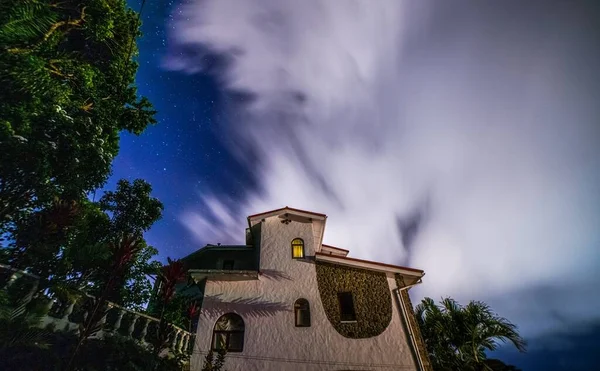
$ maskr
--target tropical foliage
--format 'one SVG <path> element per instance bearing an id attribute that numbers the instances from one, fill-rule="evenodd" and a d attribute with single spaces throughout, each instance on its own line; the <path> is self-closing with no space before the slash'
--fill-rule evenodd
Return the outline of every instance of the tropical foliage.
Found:
<path id="1" fill-rule="evenodd" d="M 0 159 L 0 232 L 4 246 L 10 248 L 10 254 L 2 253 L 2 260 L 41 276 L 40 291 L 52 286 L 64 294 L 84 289 L 93 293 L 99 292 L 106 282 L 105 272 L 109 261 L 108 243 L 125 234 L 140 235 L 162 216 L 162 203 L 150 196 L 151 186 L 142 180 L 118 182 L 116 191 L 107 192 L 98 202 L 89 201 L 88 195 L 103 187 L 111 171 L 111 162 L 118 153 L 119 133 L 125 131 L 140 135 L 148 125 L 155 123 L 155 112 L 147 98 L 138 96 L 134 82 L 140 21 L 137 13 L 127 7 L 125 0 L 19 0 L 0 0 L 0 109 L 0 144 L 4 152 Z M 158 263 L 150 261 L 157 251 L 143 242 L 138 261 L 134 260 L 122 273 L 109 297 L 123 305 L 138 308 L 149 299 L 151 287 L 146 276 L 158 267 Z"/>
<path id="2" fill-rule="evenodd" d="M 110 268 L 106 275 L 107 279 L 103 286 L 101 294 L 96 297 L 86 297 L 87 316 L 79 327 L 79 339 L 73 351 L 70 362 L 67 366 L 67 370 L 69 370 L 81 346 L 89 337 L 97 332 L 101 329 L 101 320 L 107 313 L 109 308 L 107 304 L 110 293 L 114 291 L 114 287 L 118 282 L 119 278 L 123 276 L 124 272 L 134 259 L 140 250 L 139 241 L 137 237 L 129 235 L 125 235 L 119 239 L 110 243 L 109 248 L 111 252 L 111 261 Z"/>
<path id="3" fill-rule="evenodd" d="M 467 370 L 476 371 L 497 369 L 490 366 L 493 362 L 487 360 L 486 351 L 496 350 L 501 343 L 511 343 L 520 351 L 524 352 L 526 348 L 526 342 L 519 334 L 515 325 L 494 313 L 488 305 L 479 301 L 472 301 L 464 307 L 451 298 L 443 299 L 438 306 L 431 298 L 425 298 L 416 308 L 415 312 L 433 367 L 435 371 L 460 371 Z"/>
<path id="4" fill-rule="evenodd" d="M 173 332 L 173 327 L 165 319 L 165 315 L 169 307 L 176 295 L 176 285 L 183 281 L 188 281 L 187 269 L 181 260 L 172 260 L 168 257 L 168 264 L 162 267 L 158 276 L 159 287 L 157 301 L 160 309 L 159 322 L 157 336 L 153 345 L 157 355 L 167 347 L 167 343 Z"/>
<path id="5" fill-rule="evenodd" d="M 152 188 L 150 184 L 143 180 L 137 179 L 132 182 L 123 179 L 118 182 L 116 191 L 109 191 L 104 194 L 97 204 L 99 208 L 107 217 L 109 221 L 102 232 L 104 236 L 114 237 L 127 235 L 136 237 L 139 249 L 136 258 L 127 263 L 120 275 L 116 278 L 115 289 L 109 293 L 108 299 L 119 304 L 132 308 L 138 309 L 149 300 L 152 288 L 147 278 L 150 275 L 156 275 L 161 265 L 156 261 L 150 260 L 159 252 L 153 247 L 148 245 L 142 237 L 144 232 L 150 229 L 152 225 L 162 217 L 163 205 L 158 199 L 151 196 Z M 99 241 L 97 237 L 91 241 Z"/>
<path id="6" fill-rule="evenodd" d="M 42 319 L 45 314 L 43 310 L 36 302 L 31 303 L 34 305 L 28 305 L 28 301 L 12 299 L 6 290 L 0 290 L 0 350 L 17 347 L 34 345 L 40 347 L 47 347 L 49 339 L 49 331 L 39 328 Z"/>
<path id="7" fill-rule="evenodd" d="M 87 193 L 103 185 L 110 173 L 111 162 L 118 152 L 119 132 L 123 130 L 138 134 L 155 121 L 153 117 L 155 112 L 147 98 L 138 97 L 133 83 L 137 65 L 133 59 L 137 52 L 135 38 L 140 35 L 138 14 L 126 7 L 125 0 L 63 0 L 59 1 L 39 0 L 0 0 L 0 88 L 0 141 L 3 151 L 0 161 L 0 231 L 10 230 L 21 217 L 25 217 L 33 210 L 47 206 L 57 197 L 66 200 L 79 200 Z"/>
<path id="8" fill-rule="evenodd" d="M 205 357 L 202 369 L 202 371 L 222 371 L 225 363 L 225 355 L 226 355 L 225 351 L 218 352 L 215 357 L 215 353 L 210 349 Z"/>
<path id="9" fill-rule="evenodd" d="M 96 191 L 101 192 L 111 172 L 111 164 L 119 149 L 119 136 L 122 131 L 140 135 L 148 125 L 155 123 L 155 112 L 147 98 L 138 96 L 134 83 L 140 16 L 126 6 L 126 0 L 0 0 L 0 143 L 3 153 L 0 159 L 0 261 L 40 277 L 30 292 L 42 299 L 49 291 L 59 303 L 77 303 L 86 313 L 77 335 L 62 332 L 51 334 L 39 329 L 36 299 L 25 304 L 12 301 L 4 293 L 0 297 L 0 369 L 36 369 L 137 370 L 158 367 L 162 370 L 179 370 L 179 363 L 157 357 L 138 345 L 117 336 L 101 339 L 90 338 L 99 328 L 100 320 L 106 315 L 108 300 L 138 310 L 150 299 L 151 287 L 148 277 L 158 273 L 160 264 L 152 259 L 158 251 L 146 243 L 142 235 L 162 216 L 163 204 L 151 195 L 152 187 L 143 180 L 119 181 L 115 190 L 107 192 L 96 202 Z M 12 271 L 4 270 L 0 278 L 0 287 L 4 287 Z M 16 282 L 8 291 L 20 289 Z"/>
<path id="10" fill-rule="evenodd" d="M 67 203 L 60 201 L 56 201 L 48 207 L 32 213 L 29 217 L 16 224 L 8 250 L 11 254 L 8 261 L 12 266 L 27 270 L 41 278 L 40 290 L 51 288 L 53 292 L 63 295 L 72 295 L 83 292 L 96 296 L 100 295 L 111 278 L 111 290 L 106 294 L 108 300 L 133 309 L 140 309 L 149 300 L 152 287 L 148 277 L 157 273 L 161 263 L 151 259 L 158 253 L 155 248 L 148 245 L 143 238 L 143 232 L 149 229 L 151 225 L 161 217 L 163 206 L 159 200 L 151 196 L 152 187 L 146 182 L 138 178 L 132 183 L 126 180 L 119 181 L 116 191 L 109 191 L 96 202 L 85 200 Z M 112 258 L 111 244 L 125 236 L 130 236 L 136 240 L 137 251 L 133 259 L 129 260 L 118 272 L 118 277 L 110 277 Z"/>
<path id="11" fill-rule="evenodd" d="M 133 340 L 117 336 L 109 336 L 102 339 L 90 339 L 82 346 L 75 359 L 78 370 L 95 371 L 115 370 L 124 371 L 142 371 L 151 370 L 155 367 L 162 371 L 181 371 L 181 366 L 177 359 L 161 358 L 156 358 L 153 354 Z M 49 334 L 47 347 L 40 347 L 32 344 L 16 346 L 9 348 L 0 348 L 0 370 L 36 370 L 63 371 L 71 353 L 77 341 L 77 337 L 71 334 L 62 332 Z"/>

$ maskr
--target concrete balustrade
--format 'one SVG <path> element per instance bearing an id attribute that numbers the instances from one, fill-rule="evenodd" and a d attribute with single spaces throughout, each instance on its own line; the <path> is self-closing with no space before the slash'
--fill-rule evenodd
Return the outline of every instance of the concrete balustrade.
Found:
<path id="1" fill-rule="evenodd" d="M 82 320 L 75 322 L 73 318 L 78 302 L 72 301 L 67 303 L 58 301 L 53 297 L 38 292 L 39 278 L 34 275 L 0 264 L 0 275 L 8 271 L 12 272 L 8 284 L 4 285 L 4 289 L 8 288 L 21 279 L 27 279 L 32 286 L 22 300 L 28 302 L 35 298 L 45 298 L 47 302 L 47 314 L 40 325 L 44 327 L 51 326 L 57 330 L 77 330 L 81 322 L 87 318 L 88 313 L 84 312 L 79 316 Z M 92 337 L 99 338 L 109 334 L 123 336 L 134 339 L 143 346 L 149 346 L 149 336 L 148 332 L 151 325 L 157 328 L 159 323 L 159 319 L 148 315 L 125 308 L 109 301 L 107 312 L 100 318 L 101 329 Z M 189 342 L 194 338 L 193 334 L 175 325 L 171 325 L 174 331 L 168 352 L 172 354 L 189 353 Z M 134 337 L 136 326 L 142 327 L 138 337 Z M 111 311 L 116 311 L 116 316 L 108 315 Z M 56 307 L 60 313 L 51 314 Z M 129 322 L 127 328 L 123 328 L 124 322 Z M 122 321 L 127 316 L 130 321 Z M 109 321 L 109 317 L 113 317 L 113 321 Z"/>

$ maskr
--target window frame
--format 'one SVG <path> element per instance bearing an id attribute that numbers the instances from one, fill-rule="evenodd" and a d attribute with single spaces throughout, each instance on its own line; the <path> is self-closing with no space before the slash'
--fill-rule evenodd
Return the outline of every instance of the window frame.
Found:
<path id="1" fill-rule="evenodd" d="M 311 327 L 311 321 L 310 304 L 308 300 L 303 298 L 298 298 L 294 303 L 294 317 L 295 327 Z M 303 324 L 301 319 L 299 322 L 299 318 L 302 318 L 303 313 L 306 317 L 303 319 L 307 322 Z"/>
<path id="2" fill-rule="evenodd" d="M 350 291 L 343 292 L 338 292 L 337 297 L 338 295 L 338 303 L 340 311 L 340 323 L 352 323 L 357 322 L 356 310 L 354 302 L 353 293 Z M 351 303 L 351 313 L 346 312 L 344 309 L 350 309 L 349 306 Z"/>
<path id="3" fill-rule="evenodd" d="M 303 239 L 298 237 L 296 238 L 294 238 L 291 242 L 291 251 L 292 259 L 304 259 L 306 255 L 305 250 L 305 244 Z M 302 248 L 302 256 L 297 257 L 295 256 L 294 255 L 294 246 L 301 246 Z M 299 241 L 301 243 L 294 243 L 295 241 Z"/>
<path id="4" fill-rule="evenodd" d="M 245 331 L 241 330 L 228 331 L 224 330 L 213 330 L 212 344 L 211 345 L 213 351 L 219 351 L 224 350 L 229 353 L 230 352 L 243 352 L 244 340 L 244 335 Z M 242 335 L 241 348 L 230 348 L 230 341 L 232 335 L 238 335 L 240 334 Z M 225 335 L 225 348 L 217 348 L 215 340 L 216 335 Z"/>
<path id="5" fill-rule="evenodd" d="M 211 349 L 218 352 L 219 351 L 224 350 L 229 353 L 229 352 L 233 352 L 238 353 L 243 352 L 244 345 L 245 341 L 245 323 L 243 319 L 240 315 L 236 313 L 230 312 L 231 313 L 226 313 L 219 317 L 215 322 L 212 333 L 211 342 Z M 241 321 L 242 328 L 235 330 L 217 330 L 216 327 L 220 320 L 226 316 L 233 316 L 238 317 Z M 230 348 L 231 339 L 232 335 L 241 335 L 241 346 L 238 348 Z M 218 348 L 216 340 L 217 335 L 225 335 L 225 341 L 224 348 Z"/>

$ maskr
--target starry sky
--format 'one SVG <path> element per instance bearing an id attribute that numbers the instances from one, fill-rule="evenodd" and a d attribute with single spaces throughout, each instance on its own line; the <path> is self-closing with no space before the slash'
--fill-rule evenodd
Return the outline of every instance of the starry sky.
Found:
<path id="1" fill-rule="evenodd" d="M 147 240 L 160 250 L 160 258 L 181 257 L 205 245 L 193 239 L 185 227 L 178 220 L 178 213 L 190 205 L 196 204 L 199 193 L 206 189 L 216 190 L 236 200 L 244 195 L 240 192 L 253 186 L 251 173 L 233 157 L 223 143 L 225 132 L 219 128 L 220 108 L 223 98 L 215 78 L 206 74 L 189 75 L 166 70 L 162 66 L 162 59 L 166 55 L 167 31 L 167 20 L 173 16 L 173 1 L 146 1 L 142 15 L 143 22 L 142 31 L 145 36 L 138 40 L 139 54 L 137 79 L 138 93 L 149 98 L 158 112 L 156 117 L 159 124 L 148 128 L 140 137 L 125 133 L 121 135 L 120 152 L 113 165 L 113 175 L 105 188 L 112 189 L 120 178 L 130 179 L 143 178 L 152 183 L 154 196 L 159 198 L 165 205 L 164 217 L 146 235 Z M 136 11 L 140 9 L 141 1 L 131 0 L 127 3 Z"/>
<path id="2" fill-rule="evenodd" d="M 411 291 L 414 298 L 452 296 L 460 301 L 481 300 L 517 324 L 531 345 L 527 356 L 502 348 L 500 356 L 526 370 L 589 370 L 600 361 L 600 296 L 598 292 L 600 251 L 600 96 L 598 7 L 595 1 L 505 1 L 501 2 L 362 0 L 148 0 L 144 6 L 137 88 L 154 103 L 159 123 L 138 136 L 122 134 L 120 155 L 115 159 L 109 189 L 121 178 L 148 180 L 165 206 L 164 217 L 145 236 L 160 252 L 160 258 L 183 256 L 209 243 L 244 243 L 245 216 L 288 205 L 329 215 L 324 242 L 351 250 L 349 256 L 417 267 L 427 272 L 424 284 Z M 136 11 L 142 0 L 127 0 Z"/>

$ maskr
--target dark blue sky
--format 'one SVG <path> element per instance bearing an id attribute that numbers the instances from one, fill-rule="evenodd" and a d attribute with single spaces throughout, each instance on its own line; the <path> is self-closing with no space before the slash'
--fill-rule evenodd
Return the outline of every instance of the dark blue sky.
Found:
<path id="1" fill-rule="evenodd" d="M 120 152 L 113 164 L 113 174 L 107 186 L 108 190 L 114 188 L 116 181 L 122 178 L 132 179 L 143 178 L 153 185 L 153 195 L 161 200 L 165 206 L 164 216 L 146 235 L 146 240 L 160 251 L 160 258 L 164 260 L 166 256 L 180 257 L 200 247 L 175 216 L 185 208 L 193 206 L 198 208 L 199 195 L 204 189 L 226 195 L 234 200 L 240 198 L 250 185 L 250 175 L 229 153 L 223 143 L 225 132 L 219 128 L 220 107 L 224 98 L 214 78 L 205 74 L 188 75 L 184 73 L 168 71 L 160 67 L 166 51 L 165 21 L 171 12 L 173 2 L 161 1 L 147 1 L 143 11 L 142 38 L 138 40 L 139 54 L 139 67 L 137 75 L 138 93 L 149 98 L 158 112 L 157 116 L 158 124 L 147 129 L 142 135 L 136 136 L 125 133 L 121 135 Z M 133 9 L 140 10 L 141 0 L 128 0 Z"/>

